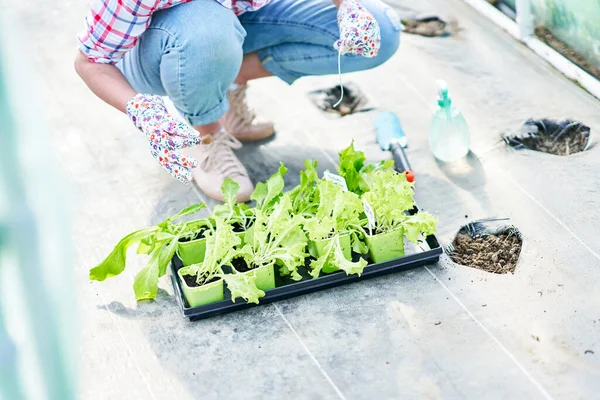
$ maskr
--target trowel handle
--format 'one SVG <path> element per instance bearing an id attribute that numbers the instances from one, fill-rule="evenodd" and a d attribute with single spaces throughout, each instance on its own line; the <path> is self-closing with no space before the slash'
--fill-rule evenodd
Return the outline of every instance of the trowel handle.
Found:
<path id="1" fill-rule="evenodd" d="M 410 164 L 407 158 L 403 148 L 398 142 L 392 142 L 390 145 L 390 149 L 395 165 L 395 169 L 400 173 L 407 171 L 412 171 Z"/>

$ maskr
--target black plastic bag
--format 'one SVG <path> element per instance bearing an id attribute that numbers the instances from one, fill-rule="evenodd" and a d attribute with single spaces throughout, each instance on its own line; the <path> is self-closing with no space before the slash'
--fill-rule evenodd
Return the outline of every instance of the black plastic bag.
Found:
<path id="1" fill-rule="evenodd" d="M 503 135 L 503 139 L 505 143 L 517 149 L 521 149 L 525 148 L 557 155 L 567 155 L 584 151 L 588 147 L 590 136 L 590 128 L 579 121 L 567 119 L 556 120 L 544 119 L 529 119 L 524 124 L 519 132 L 513 135 Z"/>
<path id="2" fill-rule="evenodd" d="M 503 222 L 510 220 L 507 218 L 490 218 L 488 219 L 483 219 L 471 222 L 465 225 L 459 230 L 458 234 L 467 234 L 472 238 L 482 237 L 490 235 L 499 235 L 503 234 L 516 235 L 519 239 L 521 238 L 519 230 L 513 225 L 509 225 Z"/>
<path id="3" fill-rule="evenodd" d="M 334 113 L 343 116 L 360 112 L 369 111 L 374 108 L 368 106 L 368 99 L 354 83 L 343 83 L 343 98 L 340 104 L 335 107 L 334 106 L 339 100 L 342 93 L 340 84 L 331 88 L 315 90 L 308 94 L 312 102 L 320 109 L 329 113 Z"/>

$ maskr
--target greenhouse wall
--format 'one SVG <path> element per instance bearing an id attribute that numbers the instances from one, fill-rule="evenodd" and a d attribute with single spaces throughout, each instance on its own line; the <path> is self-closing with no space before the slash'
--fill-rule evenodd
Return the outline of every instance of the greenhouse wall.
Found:
<path id="1" fill-rule="evenodd" d="M 593 66 L 600 68 L 600 1 L 596 0 L 531 0 L 536 20 L 536 26 L 546 27 L 558 39 L 583 56 Z"/>
<path id="2" fill-rule="evenodd" d="M 583 57 L 594 67 L 600 68 L 600 0 L 530 0 L 535 18 L 535 25 L 547 28 L 554 37 L 564 43 Z M 516 0 L 500 0 L 500 2 L 516 11 Z"/>

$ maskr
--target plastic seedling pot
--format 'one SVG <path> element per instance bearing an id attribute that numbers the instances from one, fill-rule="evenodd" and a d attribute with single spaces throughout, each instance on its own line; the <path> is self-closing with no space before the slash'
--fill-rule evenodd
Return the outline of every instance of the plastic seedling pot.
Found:
<path id="1" fill-rule="evenodd" d="M 206 249 L 206 238 L 201 238 L 193 240 L 186 242 L 180 242 L 178 246 L 178 255 L 182 262 L 184 266 L 188 266 L 193 264 L 197 264 L 203 262 L 204 260 Z M 245 232 L 239 232 L 235 234 L 242 240 L 241 246 L 243 245 Z"/>
<path id="2" fill-rule="evenodd" d="M 180 242 L 178 245 L 178 253 L 179 257 L 182 261 L 183 265 L 186 266 L 203 262 L 205 256 L 206 248 L 206 238 L 201 238 L 193 240 L 186 242 Z"/>
<path id="3" fill-rule="evenodd" d="M 190 307 L 197 307 L 221 301 L 224 299 L 224 287 L 222 279 L 196 287 L 192 287 L 188 286 L 183 277 L 185 275 L 194 275 L 189 273 L 189 267 L 183 267 L 178 270 L 178 274 L 185 297 Z"/>
<path id="4" fill-rule="evenodd" d="M 350 238 L 350 234 L 343 234 L 339 236 L 341 248 L 346 259 L 352 260 L 352 251 Z M 313 242 L 318 256 L 322 256 L 326 251 L 327 246 L 333 238 L 328 238 Z M 336 267 L 331 265 L 325 265 L 322 270 L 325 273 L 330 273 L 335 272 L 340 269 Z"/>
<path id="5" fill-rule="evenodd" d="M 371 259 L 375 263 L 379 263 L 399 258 L 404 256 L 404 229 L 401 227 L 394 230 L 384 233 L 373 235 L 369 235 L 368 231 L 365 232 L 365 237 Z"/>
<path id="6" fill-rule="evenodd" d="M 201 237 L 186 241 L 179 241 L 177 252 L 184 266 L 201 263 L 204 259 L 206 250 L 206 238 Z M 198 224 L 198 234 L 202 233 L 204 230 L 209 228 L 211 223 L 208 219 L 201 219 L 190 222 L 190 224 Z"/>
<path id="7" fill-rule="evenodd" d="M 242 273 L 245 275 L 255 275 L 256 279 L 256 284 L 257 288 L 264 291 L 272 289 L 276 287 L 275 279 L 274 264 L 270 264 L 268 265 L 257 267 Z"/>

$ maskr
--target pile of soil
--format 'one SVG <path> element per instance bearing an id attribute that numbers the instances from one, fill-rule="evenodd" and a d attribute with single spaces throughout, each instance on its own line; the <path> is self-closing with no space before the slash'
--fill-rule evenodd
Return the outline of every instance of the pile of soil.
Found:
<path id="1" fill-rule="evenodd" d="M 406 19 L 401 21 L 404 26 L 404 32 L 412 34 L 415 34 L 427 37 L 432 37 L 447 36 L 451 33 L 447 30 L 448 24 L 437 16 L 431 16 L 433 17 L 420 18 Z"/>
<path id="2" fill-rule="evenodd" d="M 465 233 L 459 233 L 453 241 L 453 252 L 449 255 L 453 261 L 459 264 L 498 274 L 514 273 L 522 247 L 522 240 L 515 234 L 511 235 L 504 233 L 496 235 L 488 235 L 473 237 Z"/>
<path id="3" fill-rule="evenodd" d="M 352 114 L 358 112 L 367 111 L 371 109 L 366 107 L 367 99 L 360 91 L 359 89 L 352 84 L 345 84 L 343 87 L 343 98 L 340 104 L 335 107 L 334 106 L 339 100 L 342 94 L 342 85 L 337 85 L 331 88 L 314 91 L 309 94 L 313 102 L 317 107 L 326 112 L 339 114 L 341 116 Z"/>
<path id="4" fill-rule="evenodd" d="M 554 36 L 547 28 L 539 26 L 535 28 L 535 33 L 538 38 L 584 70 L 595 77 L 600 79 L 600 69 L 596 67 L 589 62 L 579 53 L 571 48 L 563 42 L 555 38 Z"/>
<path id="5" fill-rule="evenodd" d="M 213 277 L 210 281 L 204 282 L 200 285 L 196 282 L 197 276 L 195 275 L 182 275 L 184 280 L 186 283 L 188 287 L 195 287 L 202 286 L 202 285 L 214 282 L 221 279 L 217 277 Z"/>
<path id="6" fill-rule="evenodd" d="M 537 151 L 564 156 L 584 151 L 588 144 L 590 137 L 590 128 L 578 121 L 568 120 L 556 120 L 541 119 L 537 120 L 528 120 L 524 125 L 521 132 L 515 135 L 507 135 L 503 136 L 504 141 L 509 145 L 516 148 L 526 148 Z"/>

